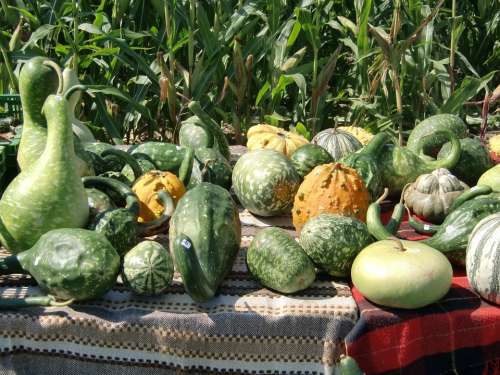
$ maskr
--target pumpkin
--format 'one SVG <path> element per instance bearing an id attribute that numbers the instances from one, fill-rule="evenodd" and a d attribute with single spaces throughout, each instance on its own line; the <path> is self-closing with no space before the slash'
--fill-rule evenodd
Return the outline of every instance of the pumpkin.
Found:
<path id="1" fill-rule="evenodd" d="M 475 227 L 469 238 L 466 254 L 466 270 L 468 279 L 470 284 L 475 291 L 479 293 L 482 297 L 490 302 L 500 305 L 500 213 L 496 213 L 488 216 L 481 220 Z"/>
<path id="2" fill-rule="evenodd" d="M 293 218 L 293 223 L 298 233 L 307 220 L 320 214 L 326 212 L 357 218 L 365 222 L 367 210 L 370 202 L 370 195 L 361 178 L 355 170 L 338 163 L 331 163 L 315 167 L 305 178 L 299 188 L 294 200 L 294 204 L 292 212 Z"/>
<path id="3" fill-rule="evenodd" d="M 249 150 L 262 149 L 270 149 L 278 151 L 290 157 L 296 149 L 305 144 L 309 143 L 305 138 L 297 134 L 295 134 L 274 126 L 263 124 L 251 126 L 247 133 L 247 147 Z"/>
<path id="4" fill-rule="evenodd" d="M 166 190 L 171 196 L 175 203 L 185 194 L 186 190 L 180 179 L 174 173 L 155 170 L 146 173 L 139 178 L 132 187 L 132 189 L 139 199 L 140 207 L 138 222 L 148 222 L 160 218 L 164 210 L 164 207 L 158 199 L 157 194 L 160 190 Z"/>
<path id="5" fill-rule="evenodd" d="M 428 221 L 435 223 L 441 223 L 450 211 L 451 206 L 457 197 L 467 190 L 468 186 L 453 175 L 448 170 L 440 167 L 431 173 L 419 176 L 416 181 L 409 186 L 404 193 L 404 200 L 406 204 L 414 213 Z"/>
<path id="6" fill-rule="evenodd" d="M 351 134 L 353 135 L 364 145 L 368 144 L 372 139 L 374 135 L 366 130 L 360 127 L 354 126 L 346 126 L 342 127 L 338 127 L 337 129 Z"/>
<path id="7" fill-rule="evenodd" d="M 338 130 L 334 128 L 326 129 L 320 132 L 312 139 L 312 143 L 321 146 L 329 152 L 335 161 L 339 161 L 342 158 L 362 148 L 363 146 L 361 142 L 353 135 L 347 132 Z"/>

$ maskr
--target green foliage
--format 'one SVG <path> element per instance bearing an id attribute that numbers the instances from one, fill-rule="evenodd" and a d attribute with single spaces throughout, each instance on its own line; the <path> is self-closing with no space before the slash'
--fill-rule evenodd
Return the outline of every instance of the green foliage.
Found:
<path id="1" fill-rule="evenodd" d="M 395 131 L 399 125 L 404 132 L 426 117 L 436 113 L 451 112 L 467 118 L 469 123 L 481 124 L 482 99 L 499 84 L 500 48 L 500 2 L 483 1 L 372 0 L 237 0 L 81 0 L 41 1 L 1 0 L 0 23 L 8 26 L 0 31 L 0 93 L 17 92 L 17 78 L 22 62 L 35 55 L 44 55 L 77 69 L 82 83 L 94 86 L 92 96 L 85 94 L 77 115 L 88 122 L 96 137 L 116 143 L 141 141 L 148 138 L 175 141 L 181 122 L 191 115 L 187 105 L 192 100 L 197 100 L 217 124 L 232 125 L 234 141 L 243 142 L 246 129 L 256 123 L 264 121 L 287 128 L 296 126 L 297 131 L 311 136 L 335 123 L 357 124 L 376 132 L 384 130 Z M 490 126 L 499 123 L 498 116 L 490 115 Z"/>

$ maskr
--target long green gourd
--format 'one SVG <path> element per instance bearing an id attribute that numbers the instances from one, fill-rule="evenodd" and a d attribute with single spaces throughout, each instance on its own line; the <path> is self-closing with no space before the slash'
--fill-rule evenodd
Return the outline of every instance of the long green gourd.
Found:
<path id="1" fill-rule="evenodd" d="M 19 79 L 19 89 L 23 111 L 23 129 L 17 159 L 19 166 L 22 171 L 30 167 L 38 160 L 45 149 L 48 135 L 47 122 L 41 111 L 45 101 L 48 96 L 56 93 L 58 82 L 61 87 L 63 83 L 61 70 L 57 64 L 43 57 L 36 57 L 29 60 L 22 68 Z M 76 159 L 76 167 L 80 176 L 89 175 L 93 175 L 93 169 L 84 150 L 81 147 L 80 143 L 76 142 L 74 146 L 78 156 Z"/>
<path id="2" fill-rule="evenodd" d="M 75 154 L 71 124 L 68 117 L 68 102 L 62 95 L 62 82 L 57 95 L 49 95 L 44 104 L 42 111 L 47 121 L 48 132 L 44 150 L 39 158 L 34 161 L 30 168 L 23 170 L 11 183 L 5 191 L 0 202 L 0 242 L 14 254 L 31 248 L 44 233 L 57 228 L 77 228 L 84 227 L 88 219 L 89 211 L 87 196 L 77 168 L 77 158 Z"/>
<path id="3" fill-rule="evenodd" d="M 51 231 L 41 236 L 33 247 L 19 254 L 0 259 L 0 276 L 15 273 L 29 273 L 37 282 L 40 288 L 49 295 L 0 299 L 0 309 L 33 306 L 56 306 L 67 305 L 74 301 L 98 298 L 115 284 L 120 265 L 120 259 L 116 251 L 103 235 L 92 231 L 76 228 L 65 228 Z"/>

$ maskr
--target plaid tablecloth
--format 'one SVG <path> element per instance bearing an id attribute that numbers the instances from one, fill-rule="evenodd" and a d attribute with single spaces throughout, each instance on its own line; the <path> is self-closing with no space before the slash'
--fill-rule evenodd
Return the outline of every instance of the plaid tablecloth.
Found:
<path id="1" fill-rule="evenodd" d="M 438 303 L 416 310 L 391 309 L 376 305 L 368 301 L 353 287 L 353 295 L 360 310 L 360 318 L 356 325 L 346 338 L 347 353 L 356 359 L 363 370 L 368 374 L 390 374 L 419 375 L 423 374 L 496 375 L 500 374 L 500 308 L 483 300 L 471 289 L 466 277 L 464 269 L 456 268 L 454 273 L 453 282 L 450 292 Z M 399 231 L 401 237 L 414 240 L 426 238 L 415 233 L 405 219 Z"/>
<path id="2" fill-rule="evenodd" d="M 99 300 L 77 303 L 65 308 L 27 308 L 16 311 L 0 311 L 0 374 L 7 374 L 145 374 L 205 374 L 209 373 L 240 374 L 327 374 L 332 372 L 332 366 L 344 348 L 343 340 L 353 327 L 358 317 L 358 310 L 347 283 L 333 281 L 329 278 L 319 279 L 308 289 L 292 296 L 282 296 L 264 289 L 248 274 L 245 262 L 245 251 L 259 227 L 270 224 L 291 227 L 290 218 L 275 218 L 270 222 L 265 223 L 242 211 L 242 248 L 231 272 L 222 285 L 216 298 L 206 304 L 196 304 L 185 294 L 178 273 L 169 291 L 160 297 L 142 297 L 132 294 L 119 285 Z M 0 298 L 40 293 L 29 277 L 11 276 L 0 278 Z"/>

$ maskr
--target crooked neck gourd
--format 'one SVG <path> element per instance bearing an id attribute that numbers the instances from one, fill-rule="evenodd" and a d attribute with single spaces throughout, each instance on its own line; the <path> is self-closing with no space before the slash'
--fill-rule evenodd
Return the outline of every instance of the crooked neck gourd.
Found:
<path id="1" fill-rule="evenodd" d="M 46 116 L 43 116 L 41 112 L 45 101 L 49 95 L 55 94 L 59 84 L 62 88 L 63 80 L 61 71 L 58 65 L 50 60 L 42 57 L 34 57 L 22 68 L 19 79 L 19 88 L 24 119 L 23 128 L 17 159 L 21 171 L 31 167 L 40 157 L 45 148 L 47 137 L 47 123 Z M 93 174 L 93 170 L 87 160 L 86 154 L 78 143 L 73 146 L 77 148 L 78 155 L 76 167 L 81 176 Z"/>
<path id="2" fill-rule="evenodd" d="M 89 209 L 86 192 L 77 169 L 77 158 L 75 154 L 71 126 L 68 116 L 68 102 L 62 95 L 62 85 L 60 85 L 59 93 L 55 95 L 49 95 L 44 104 L 42 111 L 47 121 L 47 134 L 45 147 L 38 159 L 34 161 L 30 167 L 23 170 L 11 183 L 5 191 L 0 202 L 0 242 L 14 254 L 31 248 L 44 233 L 57 228 L 77 228 L 84 227 L 88 219 Z"/>

